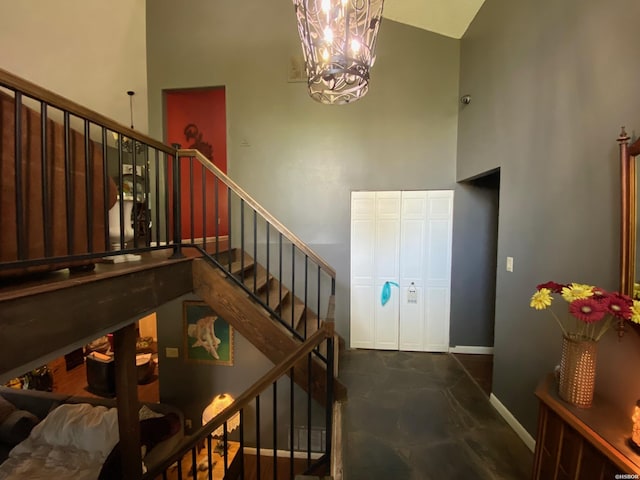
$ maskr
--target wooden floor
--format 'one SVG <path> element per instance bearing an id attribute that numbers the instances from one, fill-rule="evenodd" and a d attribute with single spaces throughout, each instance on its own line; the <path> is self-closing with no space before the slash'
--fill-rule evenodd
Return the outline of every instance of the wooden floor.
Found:
<path id="1" fill-rule="evenodd" d="M 86 389 L 87 384 L 85 364 L 78 365 L 67 372 L 64 357 L 60 357 L 47 364 L 53 375 L 53 392 L 66 394 L 76 396 L 101 398 Z M 156 372 L 148 383 L 142 385 L 138 385 L 138 397 L 141 402 L 155 403 L 159 402 L 159 384 L 156 365 Z"/>
<path id="2" fill-rule="evenodd" d="M 181 470 L 178 472 L 177 462 L 167 470 L 166 480 L 172 480 L 193 479 L 193 466 L 191 453 L 187 453 L 182 459 L 180 463 Z M 208 455 L 207 448 L 202 448 L 198 453 L 196 459 L 196 478 L 193 480 L 204 480 L 209 478 Z M 217 454 L 212 446 L 211 461 L 212 479 L 223 479 L 225 471 L 224 466 L 224 457 L 218 453 Z M 227 466 L 229 467 L 233 461 L 239 449 L 239 442 L 228 441 Z M 214 447 L 217 440 L 213 440 Z M 156 480 L 161 480 L 161 476 Z"/>

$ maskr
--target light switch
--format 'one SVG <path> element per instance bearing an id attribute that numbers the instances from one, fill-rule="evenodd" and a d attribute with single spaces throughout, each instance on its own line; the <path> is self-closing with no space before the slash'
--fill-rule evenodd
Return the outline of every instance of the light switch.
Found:
<path id="1" fill-rule="evenodd" d="M 179 349 L 176 347 L 166 347 L 165 352 L 165 356 L 168 358 L 178 358 L 179 354 Z"/>
<path id="2" fill-rule="evenodd" d="M 513 257 L 507 257 L 506 260 L 506 270 L 509 272 L 513 272 L 513 261 L 514 261 Z"/>

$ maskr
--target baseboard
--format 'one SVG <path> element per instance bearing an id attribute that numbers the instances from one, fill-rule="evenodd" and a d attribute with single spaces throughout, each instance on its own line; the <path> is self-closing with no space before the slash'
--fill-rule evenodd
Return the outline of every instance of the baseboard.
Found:
<path id="1" fill-rule="evenodd" d="M 521 424 L 517 420 L 511 413 L 498 399 L 492 392 L 490 395 L 490 403 L 498 412 L 515 432 L 530 450 L 534 453 L 535 447 L 535 440 Z"/>
<path id="2" fill-rule="evenodd" d="M 290 458 L 291 452 L 287 450 L 276 450 L 276 456 L 283 458 Z M 260 451 L 261 456 L 273 456 L 273 448 L 261 448 Z M 307 458 L 307 451 L 294 451 L 294 458 L 303 459 Z M 243 451 L 248 454 L 257 455 L 257 449 L 254 447 L 246 447 L 245 445 Z M 325 454 L 316 452 L 311 452 L 311 459 L 316 460 L 322 457 Z"/>
<path id="3" fill-rule="evenodd" d="M 449 353 L 472 354 L 493 354 L 494 349 L 493 347 L 477 346 L 456 346 L 449 348 Z"/>

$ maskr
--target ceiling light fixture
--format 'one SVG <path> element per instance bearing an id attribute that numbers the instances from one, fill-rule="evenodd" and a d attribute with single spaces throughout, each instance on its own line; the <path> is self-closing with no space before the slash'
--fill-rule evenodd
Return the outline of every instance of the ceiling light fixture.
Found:
<path id="1" fill-rule="evenodd" d="M 370 77 L 369 72 L 375 61 L 375 53 L 376 39 L 382 18 L 383 0 L 293 0 L 306 68 L 309 94 L 314 100 L 326 104 L 346 104 L 362 98 L 368 91 Z"/>
<path id="2" fill-rule="evenodd" d="M 133 140 L 126 136 L 115 132 L 111 132 L 113 137 L 116 144 L 116 148 L 120 148 L 120 141 L 122 144 L 122 150 L 128 153 L 133 153 L 133 146 L 135 143 L 135 149 L 137 154 L 141 154 L 144 149 L 144 145 L 137 141 Z M 134 127 L 133 122 L 133 95 L 135 95 L 135 91 L 128 91 L 126 92 L 129 97 L 130 109 L 130 117 L 131 123 L 130 127 L 133 131 Z"/>

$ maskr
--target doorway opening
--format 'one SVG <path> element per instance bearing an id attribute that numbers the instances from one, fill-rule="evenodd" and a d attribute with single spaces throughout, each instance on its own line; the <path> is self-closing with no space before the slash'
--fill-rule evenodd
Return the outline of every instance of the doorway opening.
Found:
<path id="1" fill-rule="evenodd" d="M 197 149 L 209 160 L 225 174 L 227 170 L 226 90 L 224 86 L 163 90 L 165 130 L 165 142 L 169 144 L 177 144 L 186 149 Z M 180 165 L 181 177 L 181 226 L 182 238 L 213 239 L 216 235 L 226 237 L 229 231 L 228 220 L 228 188 L 211 175 L 206 175 L 203 168 L 192 168 L 192 164 L 182 161 Z M 203 198 L 205 194 L 202 189 L 193 189 L 191 184 L 199 185 L 206 182 L 206 190 L 212 197 L 217 191 L 217 200 Z M 172 192 L 169 190 L 169 223 L 172 230 Z M 192 218 L 202 218 L 206 211 L 206 222 L 192 224 Z M 170 167 L 167 173 L 170 184 L 172 180 L 173 173 Z M 204 206 L 209 201 L 210 207 Z"/>
<path id="2" fill-rule="evenodd" d="M 474 381 L 489 395 L 492 387 L 496 292 L 499 208 L 500 192 L 500 169 L 498 168 L 460 182 L 457 193 L 461 208 L 457 208 L 456 215 L 453 261 L 452 300 L 451 352 Z"/>

